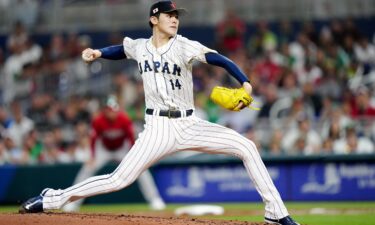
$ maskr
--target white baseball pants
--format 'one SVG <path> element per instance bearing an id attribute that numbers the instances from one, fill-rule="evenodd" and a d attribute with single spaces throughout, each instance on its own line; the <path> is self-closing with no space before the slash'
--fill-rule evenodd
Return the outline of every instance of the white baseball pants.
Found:
<path id="1" fill-rule="evenodd" d="M 260 156 L 254 143 L 233 130 L 198 118 L 194 116 L 172 119 L 165 117 L 150 115 L 145 115 L 145 128 L 132 148 L 119 165 L 111 174 L 91 177 L 71 187 L 61 190 L 48 190 L 43 199 L 43 209 L 58 209 L 67 203 L 91 196 L 112 192 L 120 190 L 128 186 L 135 181 L 140 174 L 163 157 L 179 151 L 187 150 L 191 150 L 203 152 L 211 154 L 226 154 L 237 157 L 241 159 L 252 181 L 265 204 L 265 217 L 273 219 L 278 219 L 287 216 L 288 212 Z"/>

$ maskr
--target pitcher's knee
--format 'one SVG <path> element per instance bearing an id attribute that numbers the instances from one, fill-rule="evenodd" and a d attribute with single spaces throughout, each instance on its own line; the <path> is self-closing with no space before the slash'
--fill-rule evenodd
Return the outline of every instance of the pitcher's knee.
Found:
<path id="1" fill-rule="evenodd" d="M 116 174 L 111 174 L 109 181 L 110 188 L 109 186 L 109 188 L 113 191 L 118 191 L 128 186 L 134 182 L 136 178 L 132 179 L 129 179 L 129 176 L 126 176 L 126 178 L 123 178 L 119 176 L 119 175 L 115 173 Z"/>
<path id="2" fill-rule="evenodd" d="M 239 149 L 240 151 L 240 157 L 242 160 L 246 159 L 250 157 L 254 154 L 259 154 L 258 151 L 257 147 L 256 147 L 255 143 L 249 140 L 248 140 L 245 145 L 244 145 Z"/>
<path id="3" fill-rule="evenodd" d="M 109 174 L 108 185 L 109 186 L 107 186 L 110 191 L 115 191 L 120 190 L 123 182 L 120 177 L 116 174 L 111 174 L 110 176 Z"/>

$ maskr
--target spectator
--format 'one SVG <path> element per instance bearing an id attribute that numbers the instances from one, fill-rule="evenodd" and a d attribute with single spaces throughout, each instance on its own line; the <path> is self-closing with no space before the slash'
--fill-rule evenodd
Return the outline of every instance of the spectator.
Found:
<path id="1" fill-rule="evenodd" d="M 334 100 L 340 101 L 341 96 L 342 98 L 343 87 L 340 81 L 337 76 L 337 71 L 333 65 L 327 65 L 324 69 L 324 74 L 321 80 L 318 82 L 316 91 L 318 95 L 330 98 Z"/>
<path id="2" fill-rule="evenodd" d="M 60 126 L 56 126 L 51 129 L 52 130 L 53 140 L 52 144 L 54 145 L 50 146 L 52 151 L 51 152 L 54 159 L 59 163 L 70 163 L 74 161 L 74 152 L 70 152 L 68 151 L 70 146 L 74 141 L 69 142 L 64 138 L 64 134 Z M 58 150 L 55 152 L 53 151 Z"/>
<path id="3" fill-rule="evenodd" d="M 345 75 L 344 79 L 347 80 L 348 85 L 347 85 L 350 90 L 356 90 L 361 86 L 363 86 L 367 84 L 367 77 L 369 78 L 370 76 L 365 76 L 371 71 L 367 70 L 370 68 L 365 68 L 364 64 L 360 63 L 357 59 L 354 59 L 350 61 L 350 62 L 346 72 L 346 77 Z"/>
<path id="4" fill-rule="evenodd" d="M 81 35 L 77 37 L 76 41 L 77 41 L 75 50 L 70 49 L 69 63 L 66 65 L 66 69 L 63 71 L 66 72 L 70 76 L 72 84 L 70 85 L 74 85 L 75 89 L 73 93 L 81 94 L 81 95 L 88 89 L 87 85 L 87 81 L 90 77 L 88 76 L 90 75 L 89 68 L 86 63 L 81 60 L 81 55 L 80 53 L 86 48 L 91 45 L 91 40 L 90 36 L 86 35 Z"/>
<path id="5" fill-rule="evenodd" d="M 42 163 L 51 164 L 58 162 L 58 159 L 60 150 L 56 142 L 55 137 L 52 131 L 47 131 L 49 132 L 45 132 L 42 141 L 43 139 L 43 150 L 42 154 L 40 158 L 40 162 Z"/>
<path id="6" fill-rule="evenodd" d="M 52 102 L 51 101 L 51 97 L 46 94 L 39 94 L 41 95 L 37 95 L 31 96 L 31 105 L 28 110 L 27 115 L 27 117 L 34 121 L 35 127 L 38 131 L 45 131 L 51 128 L 48 120 L 46 120 L 46 114 L 49 108 L 49 106 Z"/>
<path id="7" fill-rule="evenodd" d="M 334 141 L 344 136 L 345 127 L 349 126 L 353 122 L 349 115 L 346 115 L 342 107 L 340 106 L 331 106 L 332 108 L 325 119 L 323 122 L 322 127 L 321 134 L 324 139 L 329 138 L 333 140 Z"/>
<path id="8" fill-rule="evenodd" d="M 13 117 L 13 121 L 12 123 L 7 130 L 9 137 L 11 137 L 14 142 L 15 146 L 19 148 L 22 148 L 23 144 L 23 142 L 28 134 L 34 129 L 34 122 L 29 118 L 25 116 L 21 107 L 20 103 L 15 101 L 16 102 L 12 102 L 11 106 L 11 110 Z"/>
<path id="9" fill-rule="evenodd" d="M 307 82 L 302 85 L 302 92 L 303 100 L 305 103 L 305 104 L 309 105 L 313 108 L 314 114 L 315 117 L 318 118 L 320 117 L 321 109 L 322 111 L 322 97 L 315 93 L 314 91 L 314 87 L 313 83 L 309 82 Z"/>
<path id="10" fill-rule="evenodd" d="M 31 85 L 30 78 L 23 75 L 23 70 L 27 65 L 31 65 L 38 62 L 42 55 L 42 51 L 41 47 L 33 42 L 29 39 L 21 44 L 13 46 L 13 51 L 12 55 L 8 57 L 5 63 L 4 68 L 4 81 L 3 85 L 4 89 L 4 101 L 7 103 L 11 102 L 16 97 L 18 92 L 25 91 L 31 91 Z"/>
<path id="11" fill-rule="evenodd" d="M 297 96 L 301 96 L 301 93 L 302 95 L 299 85 L 298 87 L 298 83 L 296 75 L 293 71 L 289 70 L 285 69 L 287 70 L 284 70 L 280 78 L 279 87 L 279 97 L 282 98 L 289 98 Z"/>
<path id="12" fill-rule="evenodd" d="M 246 26 L 243 20 L 238 17 L 234 11 L 230 10 L 228 10 L 225 16 L 223 21 L 219 22 L 216 28 L 218 46 L 222 46 L 224 52 L 232 52 L 237 50 L 243 48 L 244 44 L 244 35 L 246 31 Z"/>
<path id="13" fill-rule="evenodd" d="M 336 80 L 338 78 L 342 78 L 343 76 L 342 74 L 349 65 L 349 61 L 350 59 L 346 52 L 342 49 L 343 48 L 335 43 L 330 44 L 325 50 L 326 58 L 326 62 L 329 66 L 333 66 L 334 67 L 336 71 L 335 71 L 338 76 L 336 76 Z"/>
<path id="14" fill-rule="evenodd" d="M 319 153 L 321 146 L 321 138 L 319 134 L 311 126 L 311 122 L 308 116 L 303 113 L 300 113 L 297 118 L 297 126 L 292 128 L 286 132 L 283 138 L 282 145 L 283 149 L 284 149 L 290 154 L 302 154 L 306 155 L 315 154 Z"/>
<path id="15" fill-rule="evenodd" d="M 13 122 L 13 121 L 10 116 L 9 116 L 7 111 L 4 107 L 0 106 L 0 131 L 1 133 L 4 129 L 8 129 L 11 125 Z"/>
<path id="16" fill-rule="evenodd" d="M 270 111 L 273 105 L 278 99 L 278 89 L 276 85 L 271 83 L 263 87 L 262 94 L 262 101 L 263 103 L 261 107 L 260 111 L 258 115 L 259 118 L 269 118 L 270 114 Z"/>
<path id="17" fill-rule="evenodd" d="M 77 123 L 83 122 L 82 123 L 90 124 L 92 118 L 91 117 L 91 113 L 89 110 L 89 99 L 85 96 L 78 96 L 77 95 L 76 100 L 77 116 L 76 114 Z"/>
<path id="18" fill-rule="evenodd" d="M 24 151 L 28 153 L 29 155 L 29 163 L 35 164 L 40 161 L 42 155 L 43 147 L 43 146 L 40 140 L 39 141 L 38 132 L 35 130 L 31 130 L 26 136 L 24 139 L 24 142 L 23 147 Z"/>
<path id="19" fill-rule="evenodd" d="M 325 138 L 322 144 L 321 153 L 323 154 L 330 155 L 334 154 L 333 145 L 334 141 L 330 138 L 326 138 L 326 140 Z"/>
<path id="20" fill-rule="evenodd" d="M 11 54 L 13 54 L 20 51 L 18 49 L 25 45 L 29 37 L 29 36 L 23 24 L 19 21 L 17 21 L 14 25 L 12 32 L 10 34 L 7 39 L 6 44 L 7 48 Z"/>
<path id="21" fill-rule="evenodd" d="M 252 140 L 256 146 L 258 150 L 262 155 L 266 153 L 265 149 L 261 147 L 260 139 L 259 138 L 256 131 L 253 126 L 249 125 L 244 129 L 243 135 L 250 140 Z"/>
<path id="22" fill-rule="evenodd" d="M 304 134 L 300 134 L 295 141 L 290 152 L 290 154 L 301 155 L 305 155 L 307 151 L 308 152 L 312 152 L 313 150 L 310 145 L 309 147 L 306 142 L 306 136 Z"/>
<path id="23" fill-rule="evenodd" d="M 9 162 L 13 164 L 20 164 L 20 165 L 29 163 L 29 153 L 25 150 L 22 148 L 17 147 L 14 142 L 9 136 L 5 135 L 4 140 L 4 144 L 9 156 Z"/>
<path id="24" fill-rule="evenodd" d="M 266 21 L 259 21 L 257 24 L 257 29 L 255 35 L 251 37 L 248 43 L 248 47 L 250 54 L 255 55 L 259 54 L 263 55 L 268 52 L 272 52 L 272 51 L 276 50 L 278 42 L 277 37 L 273 32 L 269 29 L 268 24 Z"/>
<path id="25" fill-rule="evenodd" d="M 299 85 L 303 85 L 306 83 L 312 83 L 314 86 L 318 84 L 323 75 L 323 72 L 321 68 L 317 65 L 312 62 L 312 60 L 308 60 L 310 59 L 306 60 L 304 65 L 301 69 L 296 71 L 297 76 Z"/>
<path id="26" fill-rule="evenodd" d="M 344 40 L 344 45 L 342 47 L 346 54 L 348 55 L 349 59 L 350 60 L 354 60 L 355 58 L 355 50 L 354 48 L 355 44 L 354 40 L 352 36 L 346 36 Z"/>
<path id="27" fill-rule="evenodd" d="M 89 128 L 87 124 L 83 122 L 79 122 L 75 127 L 75 132 L 76 136 L 75 140 L 77 141 L 77 145 L 75 150 L 74 151 L 74 161 L 76 162 L 85 163 L 89 161 L 91 157 L 90 141 L 89 134 Z"/>
<path id="28" fill-rule="evenodd" d="M 374 70 L 375 64 L 375 45 L 370 43 L 369 42 L 367 37 L 364 36 L 360 38 L 359 41 L 354 47 L 355 56 L 358 61 L 364 64 L 366 64 L 372 66 Z"/>
<path id="29" fill-rule="evenodd" d="M 74 126 L 80 122 L 84 122 L 88 124 L 91 119 L 90 113 L 88 111 L 87 107 L 88 101 L 86 101 L 84 97 L 74 96 L 72 96 L 64 105 L 64 107 L 59 107 L 59 112 L 61 120 L 61 124 L 59 124 L 60 128 L 62 129 L 64 141 L 69 142 L 73 141 L 74 137 L 74 132 L 70 131 L 74 130 Z"/>
<path id="30" fill-rule="evenodd" d="M 354 126 L 348 126 L 345 131 L 345 137 L 335 142 L 333 146 L 333 151 L 334 149 L 335 154 L 355 154 L 366 153 L 370 154 L 375 152 L 374 144 L 371 141 L 371 140 L 366 137 L 358 137 Z"/>
<path id="31" fill-rule="evenodd" d="M 289 44 L 289 53 L 294 60 L 292 66 L 293 70 L 297 71 L 297 72 L 301 70 L 304 66 L 306 61 L 307 60 L 315 55 L 316 51 L 316 47 L 311 41 L 305 33 L 301 32 L 297 35 L 297 40 Z"/>
<path id="32" fill-rule="evenodd" d="M 351 115 L 353 118 L 366 117 L 371 117 L 371 118 L 375 117 L 375 107 L 371 105 L 370 98 L 370 91 L 365 87 L 361 87 L 357 92 L 352 103 L 351 108 Z"/>
<path id="33" fill-rule="evenodd" d="M 59 59 L 67 56 L 66 50 L 67 51 L 64 40 L 63 36 L 60 34 L 53 34 L 50 41 L 49 46 L 47 53 L 48 59 L 53 60 Z"/>
<path id="34" fill-rule="evenodd" d="M 279 129 L 275 129 L 272 134 L 270 142 L 268 144 L 268 153 L 271 155 L 277 156 L 285 154 L 285 152 L 282 148 L 283 132 Z"/>
<path id="35" fill-rule="evenodd" d="M 273 83 L 276 84 L 280 81 L 282 73 L 282 67 L 281 67 L 274 62 L 272 61 L 271 54 L 270 52 L 267 52 L 256 64 L 254 69 L 255 75 L 259 77 L 259 81 L 263 84 Z"/>
<path id="36" fill-rule="evenodd" d="M 136 85 L 135 81 L 132 80 L 129 74 L 122 73 L 118 73 L 114 78 L 114 84 L 118 94 L 121 108 L 127 108 L 134 104 L 137 100 L 138 102 L 139 95 L 137 95 Z"/>
<path id="37" fill-rule="evenodd" d="M 43 130 L 50 131 L 53 127 L 60 126 L 63 124 L 63 119 L 60 112 L 61 108 L 65 107 L 64 106 L 63 102 L 55 101 L 53 102 L 51 102 L 51 103 L 47 109 L 41 111 L 41 113 L 43 113 L 45 117 L 45 121 L 46 122 L 42 123 L 44 127 Z M 36 115 L 34 116 L 38 117 L 37 115 L 40 113 L 35 112 Z M 34 104 L 35 103 L 32 103 L 32 108 Z"/>

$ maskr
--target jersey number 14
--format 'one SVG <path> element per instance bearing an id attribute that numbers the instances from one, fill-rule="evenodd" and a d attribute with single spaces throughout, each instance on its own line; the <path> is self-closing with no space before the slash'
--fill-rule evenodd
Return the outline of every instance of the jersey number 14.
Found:
<path id="1" fill-rule="evenodd" d="M 180 90 L 181 89 L 181 85 L 178 79 L 177 78 L 174 82 L 173 79 L 171 79 L 169 80 L 173 91 L 174 90 L 177 88 Z"/>

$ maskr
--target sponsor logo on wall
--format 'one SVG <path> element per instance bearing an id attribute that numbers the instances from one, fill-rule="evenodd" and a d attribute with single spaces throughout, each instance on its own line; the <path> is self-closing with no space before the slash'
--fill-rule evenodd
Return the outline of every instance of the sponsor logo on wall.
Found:
<path id="1" fill-rule="evenodd" d="M 375 168 L 373 165 L 363 164 L 357 164 L 353 165 L 329 163 L 323 166 L 323 174 L 319 174 L 316 168 L 322 165 L 311 165 L 308 170 L 308 182 L 302 185 L 301 190 L 302 193 L 309 193 L 332 194 L 336 194 L 340 192 L 342 188 L 342 184 L 343 180 L 349 180 L 355 184 L 357 189 L 375 188 Z M 323 176 L 323 180 L 319 181 L 318 176 Z"/>

